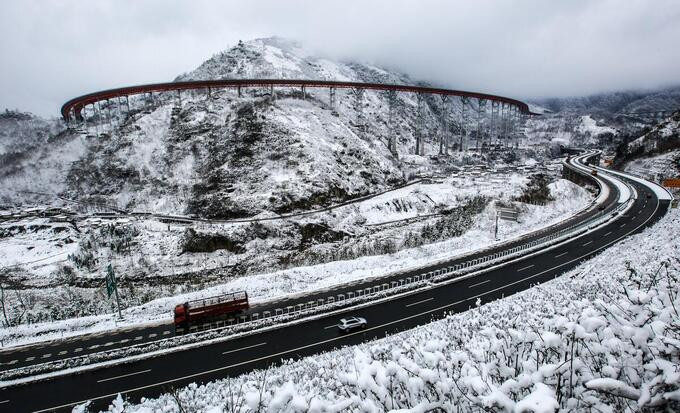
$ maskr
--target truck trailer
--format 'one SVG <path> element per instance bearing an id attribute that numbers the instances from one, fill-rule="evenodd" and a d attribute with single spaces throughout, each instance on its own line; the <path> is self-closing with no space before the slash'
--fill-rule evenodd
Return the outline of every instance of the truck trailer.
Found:
<path id="1" fill-rule="evenodd" d="M 176 306 L 174 310 L 174 320 L 175 330 L 187 331 L 190 326 L 204 323 L 219 319 L 223 319 L 241 312 L 249 308 L 248 297 L 245 291 L 230 293 L 198 300 L 190 301 L 184 303 Z"/>

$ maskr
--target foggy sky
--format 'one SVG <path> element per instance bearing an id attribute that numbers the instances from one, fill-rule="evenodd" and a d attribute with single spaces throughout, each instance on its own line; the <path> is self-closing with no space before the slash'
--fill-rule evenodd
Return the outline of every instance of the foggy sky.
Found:
<path id="1" fill-rule="evenodd" d="M 16 108 L 46 116 L 57 116 L 61 104 L 75 96 L 107 88 L 171 80 L 179 74 L 193 69 L 212 55 L 242 40 L 275 35 L 297 39 L 322 55 L 332 58 L 360 60 L 403 71 L 417 80 L 424 80 L 446 87 L 500 94 L 522 99 L 540 97 L 585 95 L 605 91 L 651 88 L 680 84 L 680 0 L 619 0 L 407 1 L 384 0 L 302 1 L 216 1 L 134 0 L 60 1 L 22 0 L 1 2 L 0 9 L 0 110 Z"/>

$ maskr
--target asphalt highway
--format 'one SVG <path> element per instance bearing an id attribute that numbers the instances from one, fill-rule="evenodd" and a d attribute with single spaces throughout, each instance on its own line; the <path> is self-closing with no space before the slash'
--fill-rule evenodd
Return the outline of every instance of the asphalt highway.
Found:
<path id="1" fill-rule="evenodd" d="M 174 326 L 170 323 L 89 334 L 76 336 L 65 339 L 38 343 L 0 351 L 0 371 L 35 365 L 47 362 L 52 362 L 133 345 L 147 343 L 170 337 L 175 334 Z M 519 239 L 466 255 L 460 258 L 427 267 L 375 279 L 361 280 L 351 283 L 332 287 L 332 290 L 317 291 L 289 297 L 276 301 L 254 306 L 243 314 L 248 315 L 255 313 L 262 315 L 265 310 L 274 314 L 274 309 L 303 304 L 333 295 L 350 293 L 421 274 L 425 272 L 434 271 L 516 247 L 551 233 L 605 213 L 616 207 L 619 193 L 615 186 L 611 185 L 608 196 L 601 205 L 605 208 L 602 212 L 595 206 L 567 220 L 532 233 Z"/>
<path id="2" fill-rule="evenodd" d="M 479 299 L 484 303 L 509 295 L 554 278 L 627 236 L 649 227 L 667 212 L 669 201 L 661 201 L 642 184 L 629 180 L 630 184 L 637 189 L 638 197 L 629 211 L 617 219 L 598 229 L 553 248 L 528 256 L 474 277 L 440 285 L 388 301 L 345 313 L 368 319 L 368 329 L 347 335 L 340 335 L 335 325 L 342 314 L 304 322 L 284 328 L 260 332 L 241 338 L 184 351 L 178 351 L 153 358 L 12 387 L 0 389 L 0 410 L 17 412 L 67 410 L 77 403 L 93 399 L 93 408 L 106 408 L 112 398 L 121 392 L 133 401 L 143 397 L 153 397 L 173 387 L 180 387 L 192 382 L 206 382 L 277 364 L 283 359 L 296 358 L 381 337 L 421 325 L 442 317 L 447 313 L 465 311 Z"/>

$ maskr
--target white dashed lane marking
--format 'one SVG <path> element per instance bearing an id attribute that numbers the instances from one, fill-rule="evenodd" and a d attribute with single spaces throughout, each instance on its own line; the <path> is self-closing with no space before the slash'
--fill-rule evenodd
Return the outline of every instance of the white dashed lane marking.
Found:
<path id="1" fill-rule="evenodd" d="M 484 280 L 486 281 L 479 282 L 475 284 L 469 286 L 468 288 L 473 288 L 484 284 L 490 282 L 490 280 Z"/>
<path id="2" fill-rule="evenodd" d="M 63 355 L 67 354 L 67 351 L 63 350 L 65 351 L 61 351 L 57 354 L 59 355 Z"/>
<path id="3" fill-rule="evenodd" d="M 428 298 L 423 300 L 422 300 L 412 303 L 406 305 L 406 307 L 408 307 L 416 305 L 433 300 L 435 298 Z"/>
<path id="4" fill-rule="evenodd" d="M 262 342 L 254 345 L 248 346 L 242 348 L 226 351 L 221 354 L 226 354 L 241 351 L 247 349 L 248 349 L 265 345 L 267 344 L 266 342 Z"/>
<path id="5" fill-rule="evenodd" d="M 554 256 L 556 257 L 554 258 L 558 258 L 567 254 L 569 252 L 567 251 L 564 252 Z"/>
<path id="6" fill-rule="evenodd" d="M 43 358 L 47 358 L 51 357 L 51 353 L 47 353 L 45 354 L 44 354 L 40 357 Z"/>
<path id="7" fill-rule="evenodd" d="M 35 357 L 33 356 L 29 357 L 28 357 L 24 360 L 28 362 L 35 360 Z"/>
<path id="8" fill-rule="evenodd" d="M 336 324 L 335 324 L 328 326 L 324 327 L 324 329 L 328 329 L 338 327 L 338 325 Z"/>
<path id="9" fill-rule="evenodd" d="M 133 339 L 136 341 L 140 340 L 144 337 L 142 336 L 137 336 Z"/>
<path id="10" fill-rule="evenodd" d="M 79 347 L 75 349 L 74 348 L 74 352 L 80 352 L 84 349 L 80 347 Z"/>
<path id="11" fill-rule="evenodd" d="M 527 266 L 519 269 L 516 271 L 520 272 L 527 269 L 534 267 L 533 263 L 532 265 Z"/>
<path id="12" fill-rule="evenodd" d="M 149 338 L 153 338 L 157 336 L 157 335 L 156 333 L 152 333 L 148 335 Z"/>
<path id="13" fill-rule="evenodd" d="M 587 242 L 583 244 L 582 245 L 582 246 L 586 246 L 592 243 L 593 242 L 592 240 Z"/>
<path id="14" fill-rule="evenodd" d="M 97 380 L 98 383 L 114 380 L 131 376 L 136 375 L 143 374 L 148 372 L 152 370 L 151 369 L 147 369 L 147 370 L 140 371 L 118 376 L 113 377 L 105 379 Z"/>

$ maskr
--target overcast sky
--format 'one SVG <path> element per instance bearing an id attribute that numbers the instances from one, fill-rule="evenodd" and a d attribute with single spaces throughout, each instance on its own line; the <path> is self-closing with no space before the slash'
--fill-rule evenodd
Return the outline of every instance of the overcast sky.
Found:
<path id="1" fill-rule="evenodd" d="M 16 108 L 47 116 L 57 116 L 60 105 L 71 97 L 111 87 L 172 80 L 176 75 L 194 68 L 215 53 L 234 45 L 238 40 L 277 35 L 300 40 L 314 50 L 333 58 L 356 59 L 398 69 L 418 79 L 453 88 L 482 91 L 520 98 L 581 95 L 612 90 L 650 88 L 680 84 L 680 0 L 592 0 L 434 1 L 420 0 L 264 1 L 82 0 L 4 0 L 0 6 L 0 108 Z"/>

